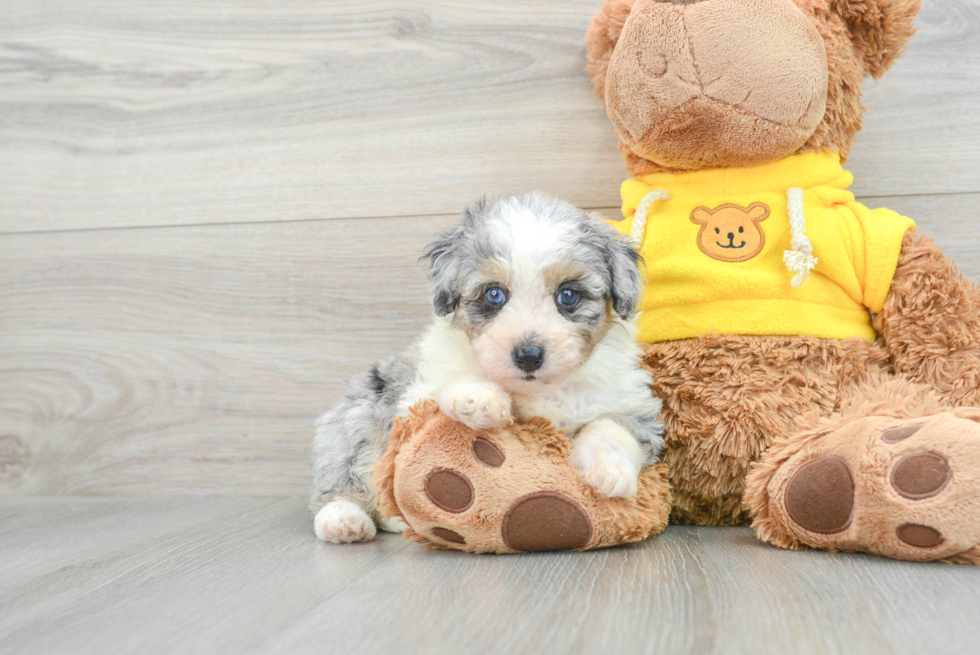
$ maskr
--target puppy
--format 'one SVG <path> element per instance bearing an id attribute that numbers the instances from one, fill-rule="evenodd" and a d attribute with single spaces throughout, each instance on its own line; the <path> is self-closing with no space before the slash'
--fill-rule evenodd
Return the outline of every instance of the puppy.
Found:
<path id="1" fill-rule="evenodd" d="M 514 418 L 544 417 L 572 437 L 571 465 L 603 497 L 632 497 L 642 468 L 656 461 L 663 444 L 659 400 L 650 395 L 650 375 L 639 366 L 641 355 L 630 321 L 642 289 L 638 253 L 600 218 L 539 192 L 472 205 L 454 227 L 439 236 L 425 252 L 436 317 L 415 348 L 377 364 L 352 383 L 342 403 L 318 419 L 312 454 L 313 482 L 310 504 L 316 535 L 325 542 L 344 543 L 373 539 L 377 527 L 395 533 L 405 527 L 399 522 L 385 522 L 377 512 L 369 480 L 372 468 L 385 451 L 393 418 L 406 415 L 411 404 L 434 397 L 445 414 L 477 431 L 508 426 Z"/>

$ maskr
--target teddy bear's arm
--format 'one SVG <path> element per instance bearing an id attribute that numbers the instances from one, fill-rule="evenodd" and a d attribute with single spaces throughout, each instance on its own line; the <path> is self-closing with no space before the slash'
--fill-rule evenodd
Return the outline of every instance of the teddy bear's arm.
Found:
<path id="1" fill-rule="evenodd" d="M 980 288 L 962 274 L 956 265 L 928 238 L 914 231 L 905 235 L 896 272 L 882 311 L 875 316 L 874 325 L 880 340 L 892 357 L 896 372 L 916 381 L 931 385 L 956 406 L 980 405 Z"/>

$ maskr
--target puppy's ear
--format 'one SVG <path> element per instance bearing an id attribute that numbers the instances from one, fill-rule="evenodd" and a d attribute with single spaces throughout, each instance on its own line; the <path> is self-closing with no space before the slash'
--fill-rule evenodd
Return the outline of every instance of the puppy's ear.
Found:
<path id="1" fill-rule="evenodd" d="M 614 311 L 625 320 L 630 320 L 640 300 L 643 289 L 643 280 L 640 270 L 642 263 L 642 257 L 619 232 L 605 222 L 602 216 L 593 213 L 592 217 L 598 221 L 597 230 L 603 242 L 603 252 L 610 279 L 610 295 Z"/>
<path id="2" fill-rule="evenodd" d="M 463 211 L 460 222 L 443 232 L 427 246 L 421 259 L 429 262 L 428 278 L 433 297 L 434 310 L 438 316 L 445 316 L 455 311 L 460 303 L 461 259 L 465 247 L 464 236 L 467 228 L 472 226 L 475 222 L 483 219 L 489 205 L 489 199 L 485 196 Z"/>
<path id="3" fill-rule="evenodd" d="M 438 316 L 444 316 L 456 310 L 460 299 L 458 288 L 459 276 L 459 267 L 457 259 L 459 244 L 463 233 L 462 225 L 458 224 L 452 228 L 443 232 L 432 242 L 427 246 L 422 259 L 429 261 L 428 278 L 430 287 L 433 297 L 434 310 Z"/>
<path id="4" fill-rule="evenodd" d="M 585 70 L 590 80 L 593 84 L 596 95 L 604 100 L 604 94 L 606 74 L 611 56 L 627 19 L 636 0 L 607 0 L 592 21 L 586 35 L 587 63 Z"/>
<path id="5" fill-rule="evenodd" d="M 876 78 L 884 74 L 903 50 L 916 30 L 913 26 L 913 22 L 921 7 L 921 0 L 832 0 L 831 9 L 844 19 L 856 51 L 864 60 L 867 73 Z"/>

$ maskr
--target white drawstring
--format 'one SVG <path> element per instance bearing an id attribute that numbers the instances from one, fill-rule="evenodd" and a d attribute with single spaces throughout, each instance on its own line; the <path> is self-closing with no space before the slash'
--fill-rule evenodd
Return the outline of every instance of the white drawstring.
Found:
<path id="1" fill-rule="evenodd" d="M 643 244 L 647 220 L 647 216 L 650 205 L 657 200 L 661 200 L 665 201 L 671 198 L 670 194 L 663 190 L 655 189 L 646 194 L 637 206 L 631 229 L 631 234 L 635 242 L 638 250 Z"/>
<path id="2" fill-rule="evenodd" d="M 792 286 L 797 288 L 804 287 L 808 281 L 812 270 L 819 260 L 813 256 L 813 249 L 810 240 L 805 233 L 805 220 L 803 202 L 803 188 L 794 187 L 787 190 L 788 210 L 791 232 L 791 250 L 785 250 L 783 256 L 785 266 L 794 276 L 791 281 Z"/>

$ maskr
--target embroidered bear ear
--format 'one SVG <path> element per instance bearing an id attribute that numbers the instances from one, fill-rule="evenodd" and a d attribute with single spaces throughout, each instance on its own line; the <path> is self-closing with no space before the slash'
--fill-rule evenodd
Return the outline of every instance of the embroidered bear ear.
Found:
<path id="1" fill-rule="evenodd" d="M 691 221 L 697 224 L 702 225 L 706 224 L 711 219 L 713 212 L 707 207 L 702 206 L 693 210 L 691 216 Z"/>
<path id="2" fill-rule="evenodd" d="M 586 51 L 588 63 L 585 70 L 594 86 L 595 94 L 604 101 L 606 73 L 608 68 L 609 61 L 634 4 L 635 0 L 607 0 L 592 21 L 586 35 Z"/>
<path id="3" fill-rule="evenodd" d="M 761 222 L 765 220 L 769 217 L 770 211 L 768 206 L 760 202 L 756 202 L 746 208 L 746 214 L 749 219 L 755 223 Z"/>
<path id="4" fill-rule="evenodd" d="M 845 21 L 855 50 L 865 63 L 865 72 L 877 79 L 884 74 L 902 52 L 916 30 L 913 26 L 913 22 L 921 7 L 921 0 L 832 0 L 830 9 Z"/>

